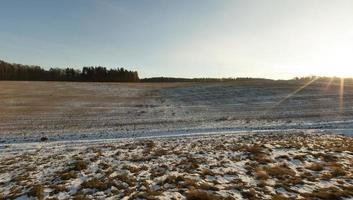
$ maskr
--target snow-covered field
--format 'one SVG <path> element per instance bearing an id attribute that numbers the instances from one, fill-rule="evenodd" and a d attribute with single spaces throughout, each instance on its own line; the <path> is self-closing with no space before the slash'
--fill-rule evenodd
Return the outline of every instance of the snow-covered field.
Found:
<path id="1" fill-rule="evenodd" d="M 44 136 L 50 141 L 80 139 L 108 139 L 144 136 L 152 136 L 233 131 L 272 130 L 293 130 L 304 129 L 327 130 L 349 134 L 353 128 L 353 84 L 345 84 L 343 99 L 340 95 L 340 84 L 314 83 L 287 100 L 282 101 L 291 93 L 302 86 L 298 83 L 283 82 L 190 83 L 80 83 L 58 82 L 0 82 L 0 143 L 31 141 L 37 141 Z"/>
<path id="2" fill-rule="evenodd" d="M 239 134 L 224 134 L 208 136 L 172 137 L 171 138 L 104 140 L 91 143 L 73 142 L 14 144 L 6 146 L 2 151 L 0 173 L 0 188 L 3 198 L 10 199 L 18 198 L 23 199 L 36 197 L 40 199 L 181 199 L 313 199 L 336 199 L 353 197 L 353 138 L 329 134 L 319 134 L 311 132 L 256 133 Z"/>
<path id="3" fill-rule="evenodd" d="M 47 199 L 285 199 L 346 199 L 353 198 L 353 133 L 353 85 L 345 84 L 343 96 L 340 84 L 314 83 L 287 99 L 288 95 L 302 86 L 298 83 L 282 82 L 245 82 L 211 83 L 78 83 L 54 82 L 0 82 L 0 199 L 26 199 L 30 198 Z"/>

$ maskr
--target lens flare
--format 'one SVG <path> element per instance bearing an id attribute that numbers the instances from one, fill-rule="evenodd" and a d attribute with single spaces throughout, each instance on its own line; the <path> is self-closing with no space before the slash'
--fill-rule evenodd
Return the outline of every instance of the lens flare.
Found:
<path id="1" fill-rule="evenodd" d="M 330 87 L 334 79 L 335 78 L 331 77 L 327 84 L 325 88 L 325 90 L 328 90 Z"/>
<path id="2" fill-rule="evenodd" d="M 289 94 L 283 99 L 274 105 L 271 109 L 272 109 L 278 106 L 293 96 L 304 89 L 310 85 L 318 79 L 318 77 L 316 77 L 314 78 L 307 83 L 300 87 L 296 90 L 293 92 Z"/>
<path id="3" fill-rule="evenodd" d="M 342 113 L 344 110 L 344 88 L 345 82 L 344 78 L 341 78 L 340 85 L 340 90 L 339 94 L 340 98 L 339 96 L 340 100 L 340 112 Z"/>

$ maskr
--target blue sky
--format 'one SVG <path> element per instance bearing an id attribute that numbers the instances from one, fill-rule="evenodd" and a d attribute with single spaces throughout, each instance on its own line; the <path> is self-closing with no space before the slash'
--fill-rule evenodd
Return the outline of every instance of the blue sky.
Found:
<path id="1" fill-rule="evenodd" d="M 324 75 L 353 76 L 353 1 L 347 0 L 238 0 L 169 0 L 128 0 L 124 1 L 102 0 L 62 0 L 58 1 L 38 0 L 31 1 L 15 0 L 2 0 L 0 10 L 0 59 L 12 62 L 40 65 L 44 67 L 80 67 L 88 65 L 102 65 L 108 67 L 124 67 L 138 70 L 141 77 L 162 76 L 187 77 L 235 77 L 244 76 L 278 78 L 290 78 L 296 76 L 317 74 Z"/>

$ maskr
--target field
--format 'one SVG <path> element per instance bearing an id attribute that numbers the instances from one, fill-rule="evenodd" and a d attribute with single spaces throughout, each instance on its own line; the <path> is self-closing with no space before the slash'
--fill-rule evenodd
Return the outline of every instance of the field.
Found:
<path id="1" fill-rule="evenodd" d="M 353 84 L 346 83 L 343 91 L 339 82 L 317 82 L 303 88 L 303 83 L 284 81 L 239 81 L 235 82 L 195 83 L 87 83 L 53 82 L 0 82 L 0 199 L 25 199 L 29 198 L 46 199 L 344 199 L 353 198 L 353 120 Z"/>

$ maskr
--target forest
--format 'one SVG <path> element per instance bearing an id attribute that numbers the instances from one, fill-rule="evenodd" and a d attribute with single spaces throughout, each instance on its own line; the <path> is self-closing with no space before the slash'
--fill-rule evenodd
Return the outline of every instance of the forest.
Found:
<path id="1" fill-rule="evenodd" d="M 83 67 L 81 70 L 72 68 L 51 68 L 47 70 L 39 66 L 16 64 L 10 63 L 0 60 L 0 80 L 7 80 L 30 81 L 72 81 L 107 82 L 135 82 L 139 81 L 138 71 L 130 71 L 123 68 L 109 69 L 105 67 L 99 66 L 95 66 Z"/>

